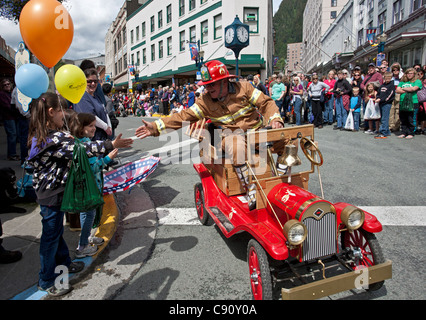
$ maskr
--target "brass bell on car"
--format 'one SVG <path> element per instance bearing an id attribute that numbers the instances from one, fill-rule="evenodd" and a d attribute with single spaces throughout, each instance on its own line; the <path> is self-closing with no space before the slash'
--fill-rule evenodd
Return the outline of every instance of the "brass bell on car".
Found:
<path id="1" fill-rule="evenodd" d="M 294 144 L 289 144 L 285 146 L 285 147 L 283 155 L 279 156 L 277 160 L 278 164 L 283 164 L 290 167 L 295 166 L 301 165 L 301 160 L 298 155 L 297 152 L 297 148 Z"/>

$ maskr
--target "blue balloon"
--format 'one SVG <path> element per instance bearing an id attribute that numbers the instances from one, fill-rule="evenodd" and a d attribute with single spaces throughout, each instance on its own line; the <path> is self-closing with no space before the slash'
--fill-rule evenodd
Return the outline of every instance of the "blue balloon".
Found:
<path id="1" fill-rule="evenodd" d="M 15 75 L 15 82 L 18 89 L 25 95 L 31 98 L 35 99 L 39 98 L 41 94 L 47 92 L 49 85 L 49 78 L 47 74 L 44 69 L 40 66 L 35 64 L 29 63 L 21 66 L 17 71 Z"/>

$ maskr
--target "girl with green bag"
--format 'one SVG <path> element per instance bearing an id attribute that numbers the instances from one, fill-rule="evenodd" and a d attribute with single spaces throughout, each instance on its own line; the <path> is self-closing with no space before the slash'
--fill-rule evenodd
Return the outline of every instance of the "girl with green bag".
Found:
<path id="1" fill-rule="evenodd" d="M 405 72 L 396 90 L 396 93 L 401 95 L 400 98 L 399 115 L 401 123 L 401 129 L 402 133 L 397 137 L 400 138 L 413 139 L 416 126 L 414 117 L 419 105 L 417 96 L 416 92 L 422 88 L 422 82 L 417 79 L 417 71 L 413 68 L 408 68 Z"/>
<path id="2" fill-rule="evenodd" d="M 34 168 L 33 177 L 33 184 L 39 205 L 43 228 L 40 243 L 40 262 L 41 266 L 38 284 L 40 290 L 47 291 L 49 295 L 58 296 L 68 293 L 73 288 L 69 287 L 55 288 L 55 280 L 57 276 L 55 272 L 56 267 L 60 265 L 67 266 L 70 273 L 80 272 L 84 267 L 84 263 L 71 261 L 68 248 L 63 238 L 63 223 L 64 213 L 61 209 L 66 184 L 73 159 L 73 153 L 76 142 L 73 136 L 63 130 L 64 124 L 64 109 L 67 105 L 66 99 L 53 93 L 44 93 L 32 104 L 30 127 L 28 139 L 29 152 L 28 163 Z M 88 156 L 98 156 L 116 148 L 129 147 L 132 143 L 132 139 L 121 139 L 121 134 L 113 141 L 96 141 L 81 143 Z"/>

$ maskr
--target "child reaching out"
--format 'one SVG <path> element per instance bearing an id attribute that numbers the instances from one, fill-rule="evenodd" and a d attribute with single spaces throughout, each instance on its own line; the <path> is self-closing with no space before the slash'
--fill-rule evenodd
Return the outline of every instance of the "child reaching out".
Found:
<path id="1" fill-rule="evenodd" d="M 84 263 L 71 261 L 68 248 L 63 238 L 63 223 L 64 213 L 60 210 L 69 171 L 73 159 L 74 137 L 64 130 L 64 109 L 67 105 L 66 100 L 62 97 L 53 93 L 44 93 L 34 103 L 31 113 L 30 127 L 28 137 L 29 155 L 27 159 L 29 164 L 34 168 L 33 177 L 33 186 L 36 193 L 42 219 L 42 233 L 40 241 L 40 268 L 38 285 L 39 289 L 45 291 L 52 296 L 61 296 L 72 290 L 71 286 L 58 288 L 54 285 L 56 277 L 55 271 L 56 267 L 61 265 L 67 268 L 69 273 L 80 272 L 84 267 Z M 92 141 L 83 143 L 89 157 L 94 156 L 99 156 L 116 148 L 129 147 L 132 143 L 132 139 L 122 139 L 121 134 L 113 141 Z"/>
<path id="2" fill-rule="evenodd" d="M 97 246 L 102 244 L 105 239 L 93 236 L 96 230 L 93 226 L 97 210 L 95 209 L 90 211 L 80 213 L 81 232 L 79 244 L 76 253 L 76 258 L 81 258 L 94 255 L 99 250 Z M 96 131 L 96 118 L 93 114 L 85 113 L 77 113 L 78 124 L 71 123 L 70 125 L 73 135 L 78 138 L 82 142 L 90 142 L 94 136 Z M 101 156 L 97 157 L 95 156 L 88 159 L 98 187 L 101 193 L 103 188 L 103 168 L 107 165 L 117 156 L 118 151 L 117 147 L 105 157 Z"/>

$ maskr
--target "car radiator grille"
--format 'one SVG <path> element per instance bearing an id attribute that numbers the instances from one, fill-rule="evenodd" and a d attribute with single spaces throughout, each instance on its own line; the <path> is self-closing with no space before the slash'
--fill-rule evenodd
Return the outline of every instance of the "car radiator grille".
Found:
<path id="1" fill-rule="evenodd" d="M 329 212 L 324 215 L 320 220 L 318 220 L 312 217 L 305 218 L 302 222 L 304 223 L 307 229 L 307 237 L 303 244 L 303 250 L 302 261 L 306 261 L 336 253 L 336 234 L 337 230 L 336 225 L 336 218 L 334 212 Z"/>

